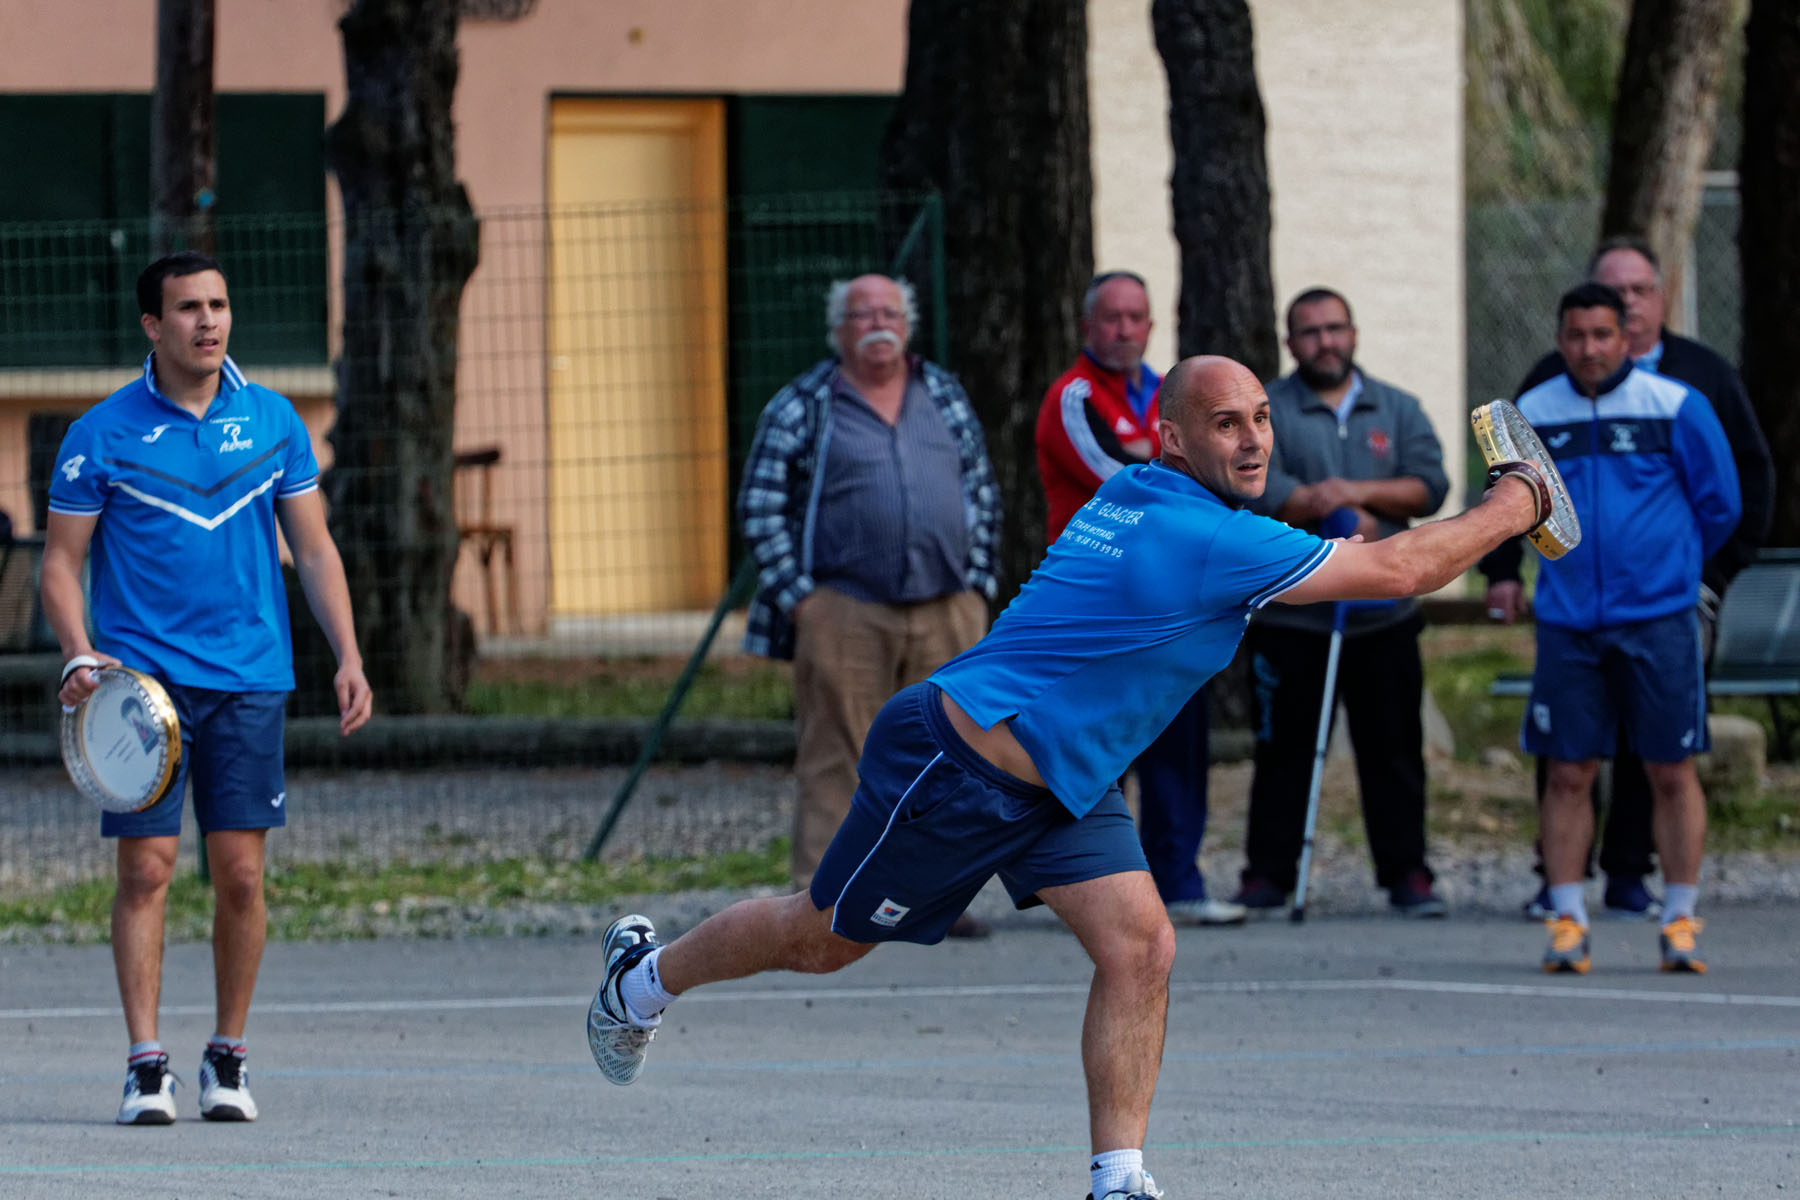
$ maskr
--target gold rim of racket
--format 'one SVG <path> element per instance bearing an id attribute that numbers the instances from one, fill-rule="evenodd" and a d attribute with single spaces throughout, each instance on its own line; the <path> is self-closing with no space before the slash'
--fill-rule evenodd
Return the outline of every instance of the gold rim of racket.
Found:
<path id="1" fill-rule="evenodd" d="M 156 679 L 142 672 L 123 666 L 108 666 L 92 669 L 96 676 L 113 673 L 129 676 L 142 688 L 150 702 L 147 707 L 160 732 L 162 743 L 168 748 L 162 773 L 147 799 L 135 811 L 142 811 L 154 805 L 163 798 L 180 764 L 182 751 L 177 712 L 166 691 Z M 84 700 L 71 715 L 74 726 L 76 748 L 84 764 L 89 760 L 85 739 L 86 727 L 80 716 L 88 701 Z"/>

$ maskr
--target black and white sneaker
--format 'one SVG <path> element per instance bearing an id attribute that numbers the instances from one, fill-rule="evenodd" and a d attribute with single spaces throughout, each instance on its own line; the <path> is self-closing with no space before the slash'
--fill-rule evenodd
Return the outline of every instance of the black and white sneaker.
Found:
<path id="1" fill-rule="evenodd" d="M 171 1125 L 176 1119 L 174 1093 L 177 1081 L 173 1073 L 168 1068 L 168 1055 L 158 1054 L 129 1066 L 123 1092 L 123 1099 L 116 1120 L 121 1125 Z"/>
<path id="2" fill-rule="evenodd" d="M 1166 1194 L 1157 1189 L 1153 1179 L 1148 1173 L 1139 1171 L 1132 1174 L 1121 1188 L 1107 1192 L 1100 1200 L 1159 1200 Z M 1095 1200 L 1091 1193 L 1086 1200 Z"/>
<path id="3" fill-rule="evenodd" d="M 661 1020 L 660 1015 L 645 1025 L 632 1021 L 619 989 L 624 973 L 659 945 L 650 919 L 633 913 L 615 921 L 606 931 L 603 941 L 604 980 L 589 1008 L 587 1027 L 588 1041 L 595 1061 L 609 1082 L 620 1085 L 631 1084 L 641 1071 L 647 1049 Z"/>
<path id="4" fill-rule="evenodd" d="M 258 1111 L 248 1089 L 248 1073 L 243 1055 L 209 1045 L 204 1052 L 199 1074 L 201 1116 L 210 1121 L 248 1122 L 256 1120 Z"/>

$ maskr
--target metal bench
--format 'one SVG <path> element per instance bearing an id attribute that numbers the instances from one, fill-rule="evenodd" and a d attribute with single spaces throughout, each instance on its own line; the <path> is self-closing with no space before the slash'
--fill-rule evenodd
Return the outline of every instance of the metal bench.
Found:
<path id="1" fill-rule="evenodd" d="M 1708 685 L 1709 696 L 1761 696 L 1768 700 L 1774 729 L 1776 754 L 1783 759 L 1791 757 L 1792 726 L 1783 709 L 1782 701 L 1800 697 L 1800 549 L 1763 550 L 1757 562 L 1743 570 L 1729 587 L 1719 613 Z M 1528 697 L 1532 678 L 1526 674 L 1497 676 L 1488 690 L 1496 697 Z"/>

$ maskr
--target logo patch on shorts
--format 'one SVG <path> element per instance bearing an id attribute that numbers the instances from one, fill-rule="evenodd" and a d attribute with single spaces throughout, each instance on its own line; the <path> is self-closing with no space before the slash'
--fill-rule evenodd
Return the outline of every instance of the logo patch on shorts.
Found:
<path id="1" fill-rule="evenodd" d="M 901 905 L 890 899 L 884 899 L 877 907 L 870 919 L 872 923 L 891 928 L 896 926 L 910 911 L 909 906 Z"/>
<path id="2" fill-rule="evenodd" d="M 1532 705 L 1532 713 L 1534 724 L 1539 731 L 1547 734 L 1551 732 L 1552 723 L 1550 707 L 1546 704 L 1538 703 Z"/>

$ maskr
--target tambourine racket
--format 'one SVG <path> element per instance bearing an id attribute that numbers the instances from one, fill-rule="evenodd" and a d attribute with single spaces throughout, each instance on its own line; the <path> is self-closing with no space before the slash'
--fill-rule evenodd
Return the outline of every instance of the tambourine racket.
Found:
<path id="1" fill-rule="evenodd" d="M 103 810 L 118 813 L 138 812 L 163 799 L 176 775 L 182 751 L 178 715 L 165 689 L 152 677 L 130 668 L 110 666 L 93 669 L 97 689 L 76 707 L 64 711 L 61 730 L 61 750 L 65 766 L 76 787 Z"/>
<path id="2" fill-rule="evenodd" d="M 1546 559 L 1558 559 L 1580 544 L 1580 524 L 1566 486 L 1548 450 L 1529 423 L 1512 403 L 1497 399 L 1472 410 L 1471 420 L 1477 444 L 1489 466 L 1499 473 L 1522 461 L 1535 469 L 1537 479 L 1548 491 L 1548 505 L 1541 505 L 1542 519 L 1526 536 Z M 1490 482 L 1498 478 L 1490 471 Z"/>

